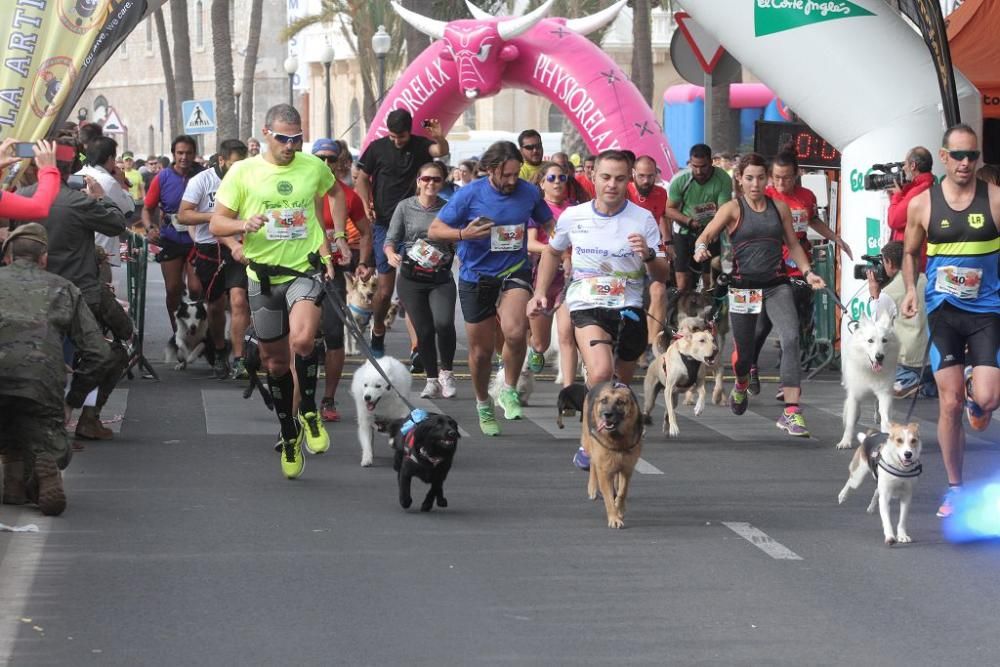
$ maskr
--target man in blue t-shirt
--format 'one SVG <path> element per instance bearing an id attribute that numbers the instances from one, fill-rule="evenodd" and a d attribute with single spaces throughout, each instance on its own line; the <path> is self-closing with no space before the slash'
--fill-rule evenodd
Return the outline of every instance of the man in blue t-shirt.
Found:
<path id="1" fill-rule="evenodd" d="M 490 369 L 496 334 L 495 316 L 499 318 L 503 341 L 504 384 L 497 399 L 507 419 L 521 419 L 522 410 L 515 387 L 525 357 L 527 332 L 526 307 L 532 293 L 532 267 L 527 254 L 526 229 L 529 218 L 546 225 L 552 218 L 552 213 L 543 200 L 539 189 L 518 178 L 523 159 L 516 145 L 503 141 L 492 144 L 479 163 L 488 176 L 461 188 L 441 211 L 428 230 L 430 240 L 456 243 L 461 266 L 459 276 L 459 295 L 467 332 L 469 351 L 469 364 L 477 400 L 477 408 L 481 429 L 485 435 L 498 436 L 500 431 L 488 393 Z"/>

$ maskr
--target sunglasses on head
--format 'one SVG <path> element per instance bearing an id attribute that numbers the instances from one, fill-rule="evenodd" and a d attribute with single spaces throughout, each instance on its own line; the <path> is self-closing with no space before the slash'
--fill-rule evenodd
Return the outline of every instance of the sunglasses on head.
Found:
<path id="1" fill-rule="evenodd" d="M 269 133 L 279 143 L 287 145 L 301 143 L 303 136 L 303 132 L 293 135 L 288 135 L 269 131 Z"/>
<path id="2" fill-rule="evenodd" d="M 545 176 L 545 180 L 551 183 L 559 181 L 558 182 L 562 183 L 567 181 L 567 174 L 550 174 Z"/>
<path id="3" fill-rule="evenodd" d="M 419 180 L 424 183 L 442 183 L 444 179 L 440 176 L 420 176 Z"/>
<path id="4" fill-rule="evenodd" d="M 540 150 L 542 148 L 542 144 L 526 144 L 522 146 L 522 150 L 532 151 L 536 150 Z"/>
<path id="5" fill-rule="evenodd" d="M 982 153 L 978 150 L 947 150 L 948 154 L 951 159 L 960 162 L 967 159 L 971 162 L 976 162 Z"/>

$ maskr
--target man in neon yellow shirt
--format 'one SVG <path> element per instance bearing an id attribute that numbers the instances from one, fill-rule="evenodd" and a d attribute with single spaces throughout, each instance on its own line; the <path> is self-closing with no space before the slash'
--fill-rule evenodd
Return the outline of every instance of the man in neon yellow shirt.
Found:
<path id="1" fill-rule="evenodd" d="M 531 182 L 541 167 L 543 161 L 544 151 L 541 135 L 535 129 L 529 129 L 520 133 L 518 137 L 518 146 L 524 159 L 519 172 L 519 178 Z"/>
<path id="2" fill-rule="evenodd" d="M 282 472 L 291 480 L 301 475 L 304 467 L 302 444 L 313 454 L 329 450 L 329 439 L 314 404 L 319 357 L 314 345 L 322 314 L 317 302 L 323 290 L 319 281 L 295 274 L 312 273 L 317 253 L 330 278 L 333 274 L 331 253 L 318 215 L 325 195 L 329 193 L 335 229 L 334 236 L 341 264 L 349 263 L 351 255 L 346 236 L 346 208 L 344 194 L 324 162 L 301 151 L 303 133 L 300 114 L 291 105 L 279 104 L 268 111 L 263 132 L 269 151 L 232 165 L 216 191 L 215 212 L 210 221 L 210 232 L 217 237 L 242 236 L 242 244 L 228 242 L 235 259 L 248 263 L 248 294 L 254 327 L 281 429 L 280 447 Z M 293 413 L 294 382 L 291 371 L 291 351 L 295 354 L 294 367 L 301 395 L 298 418 Z"/>
<path id="3" fill-rule="evenodd" d="M 145 189 L 142 174 L 134 167 L 134 156 L 132 152 L 125 151 L 122 155 L 123 166 L 122 170 L 130 185 L 129 189 L 129 193 L 137 205 L 137 211 L 145 196 Z"/>

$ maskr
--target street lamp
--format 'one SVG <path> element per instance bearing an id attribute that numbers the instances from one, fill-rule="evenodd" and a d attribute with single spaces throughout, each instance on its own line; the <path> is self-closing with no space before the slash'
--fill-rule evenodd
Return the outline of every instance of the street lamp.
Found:
<path id="1" fill-rule="evenodd" d="M 385 58 L 391 47 L 391 36 L 388 34 L 383 25 L 379 25 L 377 30 L 372 39 L 372 48 L 379 62 L 379 96 L 378 103 L 381 104 L 385 93 Z"/>
<path id="2" fill-rule="evenodd" d="M 284 69 L 288 75 L 289 79 L 289 100 L 288 102 L 290 106 L 294 106 L 294 101 L 293 97 L 294 91 L 294 78 L 298 68 L 298 59 L 294 56 L 290 56 L 284 60 Z"/>
<path id="3" fill-rule="evenodd" d="M 241 133 L 240 127 L 241 113 L 240 100 L 243 90 L 242 78 L 237 78 L 234 83 L 233 89 L 236 107 L 235 112 L 237 129 L 236 127 L 237 139 Z"/>
<path id="4" fill-rule="evenodd" d="M 332 112 L 331 89 L 331 66 L 334 60 L 335 54 L 332 46 L 328 42 L 320 56 L 320 61 L 323 65 L 325 70 L 325 95 L 326 99 L 325 110 L 325 137 L 332 137 Z"/>

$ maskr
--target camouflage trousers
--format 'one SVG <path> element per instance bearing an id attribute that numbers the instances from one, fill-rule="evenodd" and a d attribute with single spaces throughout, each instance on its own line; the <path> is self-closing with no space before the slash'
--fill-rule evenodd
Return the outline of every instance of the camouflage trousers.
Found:
<path id="1" fill-rule="evenodd" d="M 129 354 L 125 344 L 133 335 L 134 327 L 132 320 L 119 303 L 107 285 L 102 285 L 100 302 L 87 304 L 101 328 L 111 336 L 109 359 L 106 372 L 99 381 L 96 408 L 100 410 L 127 369 L 129 361 Z"/>
<path id="2" fill-rule="evenodd" d="M 49 406 L 20 397 L 7 397 L 0 395 L 0 454 L 23 457 L 25 461 L 26 475 L 30 477 L 30 471 L 35 457 L 45 454 L 51 455 L 62 470 L 67 466 L 71 457 L 70 439 L 64 425 L 64 406 L 61 404 Z"/>

